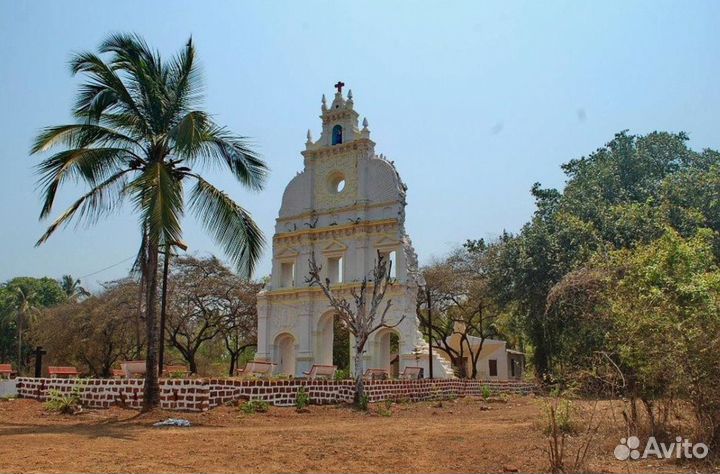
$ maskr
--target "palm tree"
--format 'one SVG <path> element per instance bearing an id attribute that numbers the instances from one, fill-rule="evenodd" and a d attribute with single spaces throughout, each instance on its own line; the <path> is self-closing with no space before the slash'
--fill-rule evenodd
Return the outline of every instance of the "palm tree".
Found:
<path id="1" fill-rule="evenodd" d="M 22 374 L 24 370 L 24 363 L 25 361 L 23 347 L 23 333 L 25 330 L 25 325 L 32 315 L 36 315 L 39 311 L 39 305 L 36 297 L 36 293 L 31 289 L 19 286 L 14 289 L 14 295 L 15 299 L 14 304 L 16 315 L 17 343 L 17 356 L 18 374 Z"/>
<path id="2" fill-rule="evenodd" d="M 70 275 L 63 275 L 60 281 L 60 285 L 68 301 L 74 302 L 83 297 L 91 296 L 90 294 L 85 288 L 81 286 L 81 282 L 79 279 L 75 279 Z"/>
<path id="3" fill-rule="evenodd" d="M 143 274 L 147 341 L 147 362 L 143 406 L 147 410 L 159 403 L 157 364 L 159 334 L 157 320 L 158 256 L 160 248 L 182 241 L 181 219 L 187 207 L 224 250 L 227 255 L 244 275 L 250 276 L 264 246 L 263 235 L 247 211 L 202 177 L 196 168 L 225 166 L 242 185 L 254 190 L 262 189 L 268 171 L 266 165 L 241 137 L 214 123 L 207 113 L 196 108 L 200 98 L 200 87 L 195 48 L 191 38 L 175 58 L 165 61 L 137 35 L 114 34 L 102 43 L 97 54 L 85 52 L 75 55 L 71 61 L 72 74 L 83 73 L 88 80 L 80 87 L 74 110 L 77 123 L 46 128 L 37 137 L 31 153 L 43 152 L 57 145 L 64 145 L 64 150 L 43 160 L 37 167 L 45 198 L 40 219 L 49 217 L 58 187 L 69 178 L 83 182 L 90 188 L 52 223 L 36 245 L 44 243 L 56 229 L 75 219 L 80 225 L 89 225 L 129 200 L 138 214 L 141 242 L 137 262 Z"/>

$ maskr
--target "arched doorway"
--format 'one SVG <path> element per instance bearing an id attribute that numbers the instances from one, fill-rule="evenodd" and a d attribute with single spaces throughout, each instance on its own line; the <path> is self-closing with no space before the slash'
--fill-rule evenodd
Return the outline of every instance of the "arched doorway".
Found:
<path id="1" fill-rule="evenodd" d="M 274 361 L 277 365 L 277 374 L 295 375 L 295 339 L 291 334 L 283 333 L 276 337 L 274 347 Z"/>
<path id="2" fill-rule="evenodd" d="M 317 364 L 330 365 L 335 365 L 339 369 L 348 369 L 350 358 L 350 346 L 349 331 L 334 311 L 329 311 L 322 315 L 318 322 L 316 352 L 315 360 Z"/>
<path id="3" fill-rule="evenodd" d="M 387 370 L 391 377 L 399 377 L 399 350 L 400 342 L 398 333 L 394 329 L 387 328 L 378 332 L 376 339 L 376 348 L 377 368 L 381 368 Z"/>

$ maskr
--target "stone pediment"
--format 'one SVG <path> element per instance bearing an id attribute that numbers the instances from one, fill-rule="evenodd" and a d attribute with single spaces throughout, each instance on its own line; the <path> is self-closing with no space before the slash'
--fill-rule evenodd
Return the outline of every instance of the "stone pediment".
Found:
<path id="1" fill-rule="evenodd" d="M 398 240 L 387 237 L 382 237 L 375 242 L 375 247 L 378 248 L 382 248 L 397 247 L 402 243 Z"/>
<path id="2" fill-rule="evenodd" d="M 327 245 L 322 249 L 323 253 L 329 253 L 344 252 L 346 251 L 348 247 L 340 241 L 334 240 Z"/>
<path id="3" fill-rule="evenodd" d="M 299 252 L 293 248 L 291 247 L 284 247 L 286 248 L 278 249 L 278 250 L 275 255 L 276 258 L 293 258 L 298 256 Z"/>

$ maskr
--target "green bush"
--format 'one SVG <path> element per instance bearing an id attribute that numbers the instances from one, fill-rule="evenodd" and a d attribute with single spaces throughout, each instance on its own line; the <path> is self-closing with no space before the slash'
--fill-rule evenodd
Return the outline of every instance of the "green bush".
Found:
<path id="1" fill-rule="evenodd" d="M 240 410 L 246 414 L 263 413 L 267 412 L 269 409 L 269 403 L 265 401 L 261 400 L 251 400 L 246 402 L 240 406 Z"/>
<path id="2" fill-rule="evenodd" d="M 308 406 L 311 402 L 310 396 L 305 389 L 306 388 L 301 386 L 298 390 L 295 403 L 298 410 L 301 410 Z"/>
<path id="3" fill-rule="evenodd" d="M 491 395 L 492 394 L 491 390 L 487 385 L 483 385 L 482 390 L 482 395 L 483 399 L 487 400 Z"/>
<path id="4" fill-rule="evenodd" d="M 81 401 L 81 394 L 82 390 L 80 386 L 76 385 L 69 394 L 66 395 L 56 389 L 51 389 L 49 393 L 49 397 L 44 406 L 46 410 L 53 412 L 65 414 L 74 414 L 80 412 L 82 408 Z"/>
<path id="5" fill-rule="evenodd" d="M 559 398 L 545 405 L 545 422 L 544 430 L 545 434 L 551 434 L 555 432 L 562 434 L 573 434 L 575 430 L 574 424 L 572 418 L 572 404 L 569 400 Z"/>
<path id="6" fill-rule="evenodd" d="M 352 378 L 349 369 L 338 369 L 335 373 L 334 379 L 337 380 L 347 380 Z"/>

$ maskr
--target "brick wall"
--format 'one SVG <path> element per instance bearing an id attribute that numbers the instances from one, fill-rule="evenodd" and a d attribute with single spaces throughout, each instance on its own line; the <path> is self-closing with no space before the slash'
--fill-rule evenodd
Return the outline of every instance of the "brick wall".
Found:
<path id="1" fill-rule="evenodd" d="M 299 379 L 270 381 L 227 379 L 208 379 L 208 385 L 211 408 L 233 400 L 242 399 L 263 400 L 277 406 L 294 406 L 299 388 L 303 386 L 314 404 L 352 403 L 354 396 L 354 382 L 350 380 L 337 381 L 331 380 L 303 380 Z"/>
<path id="2" fill-rule="evenodd" d="M 245 399 L 266 401 L 277 406 L 293 406 L 300 386 L 305 388 L 314 404 L 351 403 L 354 397 L 354 382 L 350 380 L 335 381 L 325 380 L 305 380 L 299 379 L 270 381 L 229 379 L 160 379 L 161 408 L 172 410 L 204 411 L 234 400 Z M 144 379 L 71 379 L 27 378 L 17 378 L 17 390 L 20 397 L 45 401 L 53 389 L 68 394 L 77 383 L 80 387 L 83 404 L 91 408 L 106 408 L 115 404 L 131 408 L 140 408 L 142 403 Z M 501 382 L 452 379 L 448 380 L 407 380 L 367 381 L 365 387 L 370 403 L 388 399 L 417 401 L 482 395 L 483 386 L 488 386 L 493 393 L 512 393 L 527 394 L 536 390 L 534 385 L 521 382 Z"/>
<path id="3" fill-rule="evenodd" d="M 442 379 L 434 380 L 423 379 L 401 381 L 395 380 L 366 382 L 365 389 L 371 402 L 376 402 L 388 399 L 395 400 L 405 400 L 416 401 L 453 398 L 468 396 L 481 396 L 484 386 L 488 387 L 492 393 L 509 393 L 526 395 L 536 391 L 536 387 L 529 383 L 513 381 L 487 381 L 455 379 Z"/>

